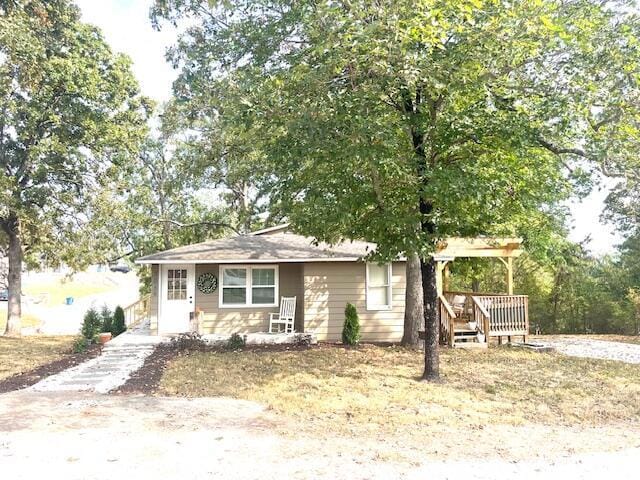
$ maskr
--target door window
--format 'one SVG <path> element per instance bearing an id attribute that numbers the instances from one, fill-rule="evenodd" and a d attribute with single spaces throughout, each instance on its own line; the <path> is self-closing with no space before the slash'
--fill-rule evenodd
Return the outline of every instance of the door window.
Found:
<path id="1" fill-rule="evenodd" d="M 167 269 L 167 300 L 187 300 L 187 269 Z"/>

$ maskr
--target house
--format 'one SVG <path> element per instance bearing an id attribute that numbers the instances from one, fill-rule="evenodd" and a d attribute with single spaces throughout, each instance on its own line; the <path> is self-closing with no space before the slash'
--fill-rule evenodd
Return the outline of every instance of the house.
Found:
<path id="1" fill-rule="evenodd" d="M 345 307 L 348 302 L 355 304 L 360 319 L 362 340 L 373 342 L 397 342 L 402 339 L 403 330 L 406 274 L 404 258 L 382 265 L 363 261 L 364 257 L 376 248 L 375 244 L 359 241 L 348 241 L 336 245 L 318 244 L 311 239 L 291 232 L 287 224 L 250 233 L 181 247 L 139 258 L 136 263 L 150 265 L 152 274 L 152 288 L 149 311 L 152 333 L 169 334 L 197 330 L 201 333 L 221 334 L 267 332 L 269 328 L 269 314 L 278 312 L 281 297 L 296 297 L 295 330 L 299 332 L 313 332 L 319 341 L 338 341 L 341 337 Z M 520 239 L 450 239 L 439 248 L 437 256 L 443 342 L 454 344 L 461 335 L 455 323 L 464 320 L 467 325 L 467 337 L 475 343 L 486 343 L 490 317 L 515 312 L 524 319 L 526 305 L 514 295 L 491 295 L 491 300 L 483 301 L 478 293 L 456 294 L 445 292 L 448 275 L 448 263 L 459 256 L 496 257 L 503 259 L 508 271 L 508 293 L 512 294 L 512 259 L 520 254 Z M 504 335 L 526 335 L 523 324 L 517 329 L 505 324 Z M 501 310 L 492 311 L 498 304 L 502 304 Z"/>

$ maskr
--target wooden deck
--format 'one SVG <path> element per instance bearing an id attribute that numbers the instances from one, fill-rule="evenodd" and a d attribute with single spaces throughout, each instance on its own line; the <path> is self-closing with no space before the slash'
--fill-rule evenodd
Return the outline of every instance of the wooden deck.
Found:
<path id="1" fill-rule="evenodd" d="M 513 336 L 522 336 L 525 341 L 529 331 L 528 302 L 528 295 L 518 295 L 495 294 L 471 292 L 444 292 L 439 298 L 440 328 L 440 343 L 453 347 L 470 348 L 486 348 L 490 337 L 496 337 L 500 344 L 505 336 L 510 342 Z"/>

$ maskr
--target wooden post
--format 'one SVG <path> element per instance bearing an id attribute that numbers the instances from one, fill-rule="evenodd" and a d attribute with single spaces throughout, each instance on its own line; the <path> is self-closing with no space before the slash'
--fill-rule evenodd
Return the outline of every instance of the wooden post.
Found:
<path id="1" fill-rule="evenodd" d="M 450 283 L 450 271 L 449 264 L 447 261 L 445 264 L 443 274 L 444 272 L 443 283 L 443 291 L 449 291 Z"/>
<path id="2" fill-rule="evenodd" d="M 442 295 L 443 293 L 443 272 L 446 262 L 438 260 L 436 263 L 436 286 L 438 295 Z"/>
<path id="3" fill-rule="evenodd" d="M 506 265 L 507 267 L 507 291 L 509 295 L 513 295 L 514 291 L 513 278 L 513 258 L 508 256 Z"/>

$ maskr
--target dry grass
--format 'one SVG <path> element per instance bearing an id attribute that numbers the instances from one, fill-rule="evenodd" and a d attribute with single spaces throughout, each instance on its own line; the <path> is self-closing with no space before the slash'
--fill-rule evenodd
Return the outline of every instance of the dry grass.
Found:
<path id="1" fill-rule="evenodd" d="M 41 323 L 40 319 L 33 315 L 23 312 L 21 320 L 21 328 L 38 327 Z M 0 334 L 3 333 L 6 326 L 7 312 L 7 306 L 5 301 L 0 306 Z"/>
<path id="2" fill-rule="evenodd" d="M 554 354 L 543 354 L 504 347 L 481 351 L 445 350 L 441 353 L 442 384 L 430 384 L 417 381 L 422 367 L 422 353 L 399 348 L 364 345 L 357 349 L 323 346 L 305 351 L 287 352 L 250 351 L 236 352 L 196 353 L 179 357 L 170 364 L 161 381 L 161 393 L 184 396 L 227 396 L 260 402 L 298 422 L 302 429 L 323 430 L 353 435 L 391 435 L 402 432 L 406 437 L 409 425 L 422 430 L 432 428 L 481 429 L 490 424 L 523 425 L 561 425 L 586 427 L 637 420 L 640 416 L 640 367 L 616 362 L 573 358 Z"/>
<path id="3" fill-rule="evenodd" d="M 0 380 L 11 376 L 17 374 L 29 371 L 39 366 L 59 359 L 71 350 L 72 344 L 75 337 L 64 336 L 48 337 L 33 336 L 17 338 L 0 337 Z"/>

